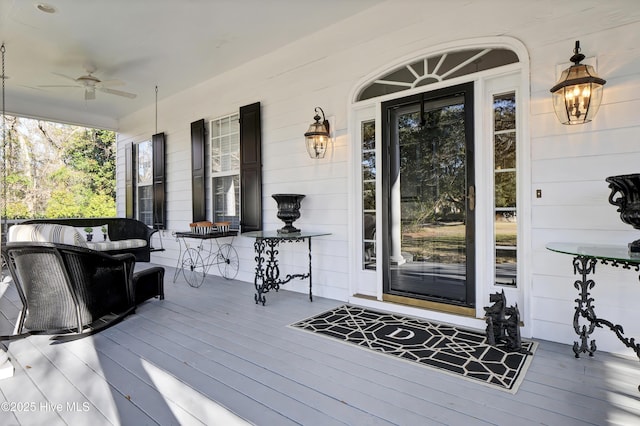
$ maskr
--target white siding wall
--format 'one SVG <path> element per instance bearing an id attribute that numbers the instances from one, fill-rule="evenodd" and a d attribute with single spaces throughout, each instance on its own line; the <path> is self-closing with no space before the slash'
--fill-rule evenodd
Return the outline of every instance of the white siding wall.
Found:
<path id="1" fill-rule="evenodd" d="M 640 172 L 640 8 L 635 0 L 531 1 L 495 0 L 478 2 L 456 1 L 437 2 L 394 0 L 332 25 L 326 29 L 159 103 L 158 130 L 167 134 L 167 213 L 169 230 L 186 230 L 191 219 L 190 182 L 190 122 L 201 118 L 210 119 L 237 111 L 240 106 L 258 101 L 262 104 L 264 227 L 269 230 L 281 226 L 270 193 L 291 192 L 307 194 L 302 204 L 302 218 L 295 223 L 304 229 L 329 231 L 333 235 L 314 241 L 314 294 L 346 300 L 349 295 L 349 257 L 351 245 L 360 242 L 349 242 L 350 168 L 355 166 L 350 159 L 348 119 L 351 91 L 364 76 L 412 53 L 457 40 L 500 35 L 516 38 L 527 47 L 530 57 L 531 103 L 530 107 L 531 163 L 529 193 L 542 189 L 542 199 L 532 199 L 532 248 L 524 257 L 532 260 L 530 291 L 532 332 L 534 337 L 567 343 L 574 341 L 572 322 L 575 295 L 571 257 L 549 252 L 544 247 L 548 241 L 577 241 L 621 244 L 640 237 L 640 233 L 620 221 L 614 207 L 608 204 L 607 175 Z M 597 57 L 597 72 L 607 80 L 602 108 L 593 123 L 579 126 L 561 126 L 553 113 L 549 90 L 556 80 L 556 65 L 568 62 L 575 40 L 580 40 L 585 55 Z M 595 290 L 597 314 L 624 325 L 626 335 L 640 337 L 637 307 L 640 295 L 637 273 L 598 265 Z M 144 140 L 154 133 L 154 110 L 152 106 L 119 121 L 118 213 L 124 214 L 123 144 Z M 315 106 L 321 106 L 329 117 L 336 139 L 325 160 L 311 160 L 306 153 L 302 134 L 310 124 Z M 235 244 L 241 259 L 240 280 L 253 281 L 253 241 L 237 237 Z M 167 231 L 162 240 L 167 251 L 152 255 L 155 262 L 173 266 L 177 255 L 176 244 Z M 600 349 L 630 354 L 610 332 L 597 330 L 594 335 Z M 286 257 L 284 266 L 305 267 L 303 251 L 294 247 Z M 286 288 L 305 291 L 306 283 L 292 282 Z"/>

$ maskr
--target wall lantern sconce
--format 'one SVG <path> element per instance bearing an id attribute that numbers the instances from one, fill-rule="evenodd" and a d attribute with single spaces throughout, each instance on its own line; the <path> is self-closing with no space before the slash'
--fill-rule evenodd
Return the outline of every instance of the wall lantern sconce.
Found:
<path id="1" fill-rule="evenodd" d="M 314 111 L 316 114 L 314 117 L 315 122 L 310 125 L 308 131 L 304 134 L 307 150 L 311 158 L 318 159 L 324 158 L 330 139 L 330 123 L 326 120 L 324 112 L 321 107 L 316 107 Z M 321 118 L 318 112 L 322 113 L 322 123 L 320 120 Z"/>
<path id="2" fill-rule="evenodd" d="M 569 60 L 575 64 L 563 71 L 557 84 L 551 88 L 554 108 L 557 116 L 562 124 L 580 124 L 590 122 L 596 114 L 600 106 L 602 98 L 603 86 L 607 81 L 597 76 L 594 69 L 591 65 L 579 64 L 585 57 L 580 51 L 580 41 L 575 41 L 574 55 Z"/>

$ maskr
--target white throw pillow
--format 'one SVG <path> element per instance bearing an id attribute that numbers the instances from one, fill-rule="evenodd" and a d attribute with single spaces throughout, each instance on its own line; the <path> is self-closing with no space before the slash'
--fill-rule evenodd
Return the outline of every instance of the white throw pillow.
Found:
<path id="1" fill-rule="evenodd" d="M 22 241 L 59 243 L 86 247 L 85 238 L 73 227 L 65 225 L 42 223 L 44 224 L 26 224 L 14 225 L 9 228 L 8 241 L 11 242 Z"/>

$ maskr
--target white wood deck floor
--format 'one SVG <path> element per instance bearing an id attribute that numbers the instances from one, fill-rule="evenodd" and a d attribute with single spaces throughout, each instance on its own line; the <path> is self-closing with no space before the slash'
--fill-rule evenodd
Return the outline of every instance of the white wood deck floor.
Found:
<path id="1" fill-rule="evenodd" d="M 570 346 L 541 341 L 522 386 L 514 395 L 287 327 L 292 323 L 343 303 L 318 297 L 310 304 L 306 295 L 285 291 L 267 294 L 267 306 L 254 304 L 252 284 L 209 277 L 200 288 L 190 288 L 182 278 L 172 284 L 173 268 L 167 268 L 164 301 L 152 300 L 139 307 L 136 314 L 117 325 L 94 336 L 62 344 L 51 344 L 47 336 L 34 336 L 5 344 L 16 370 L 14 376 L 0 381 L 0 425 L 78 425 L 215 424 L 228 425 L 248 423 L 259 425 L 371 425 L 388 424 L 411 425 L 449 424 L 454 425 L 614 425 L 640 425 L 640 363 L 633 357 L 626 358 L 598 352 L 595 357 L 574 358 Z M 0 331 L 7 332 L 18 313 L 19 299 L 11 286 L 0 299 Z"/>

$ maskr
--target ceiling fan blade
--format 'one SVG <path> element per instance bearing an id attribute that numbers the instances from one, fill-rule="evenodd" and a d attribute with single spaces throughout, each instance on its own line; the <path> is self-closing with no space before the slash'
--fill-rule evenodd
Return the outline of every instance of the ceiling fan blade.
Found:
<path id="1" fill-rule="evenodd" d="M 75 78 L 62 74 L 56 72 L 52 72 L 52 74 L 56 75 L 61 77 L 72 81 L 77 82 Z"/>
<path id="2" fill-rule="evenodd" d="M 102 92 L 119 96 L 126 97 L 132 99 L 133 99 L 137 97 L 137 95 L 132 93 L 116 90 L 103 87 L 97 88 Z"/>
<path id="3" fill-rule="evenodd" d="M 78 88 L 81 86 L 73 85 L 38 85 L 38 87 L 47 88 Z"/>
<path id="4" fill-rule="evenodd" d="M 18 86 L 26 88 L 39 91 L 45 92 L 47 91 L 38 87 L 31 86 L 25 85 L 20 85 Z"/>
<path id="5" fill-rule="evenodd" d="M 105 80 L 107 81 L 102 81 L 99 83 L 95 85 L 101 87 L 105 87 L 122 86 L 126 84 L 123 81 L 119 80 Z"/>

